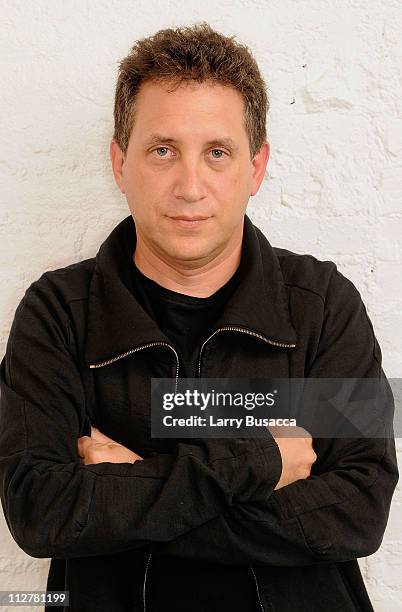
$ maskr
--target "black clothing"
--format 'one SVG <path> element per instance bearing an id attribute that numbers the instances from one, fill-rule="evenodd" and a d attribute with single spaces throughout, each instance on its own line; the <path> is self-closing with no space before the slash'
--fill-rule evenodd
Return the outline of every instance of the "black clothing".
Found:
<path id="1" fill-rule="evenodd" d="M 96 257 L 44 274 L 28 288 L 17 309 L 0 369 L 0 494 L 5 518 L 14 540 L 29 556 L 52 558 L 47 589 L 70 591 L 70 606 L 65 612 L 123 612 L 148 609 L 153 562 L 162 557 L 233 566 L 248 566 L 255 580 L 258 599 L 264 612 L 373 612 L 356 559 L 374 553 L 381 545 L 398 476 L 394 439 L 388 437 L 369 439 L 313 438 L 313 446 L 317 456 L 309 477 L 275 490 L 283 467 L 278 446 L 267 429 L 263 439 L 199 439 L 176 443 L 150 437 L 150 377 L 180 377 L 181 369 L 174 346 L 132 295 L 130 262 L 136 245 L 135 223 L 130 215 L 111 232 Z M 350 378 L 381 377 L 387 383 L 381 364 L 381 352 L 359 292 L 337 269 L 336 264 L 274 247 L 246 215 L 238 284 L 214 326 L 215 333 L 199 348 L 199 377 L 289 378 Z M 90 434 L 90 423 L 115 440 L 139 453 L 145 460 L 128 463 L 81 464 L 77 451 L 77 438 Z M 176 603 L 167 600 L 163 610 L 174 610 Z"/>
<path id="2" fill-rule="evenodd" d="M 157 612 L 164 609 L 167 601 L 174 601 L 174 612 L 187 612 L 201 609 L 210 612 L 231 612 L 238 610 L 244 612 L 254 612 L 259 609 L 254 580 L 247 566 L 233 566 L 202 563 L 198 561 L 171 557 L 155 556 L 152 569 L 152 580 L 149 587 L 150 610 Z M 182 377 L 196 377 L 197 360 L 201 344 L 220 315 L 227 300 L 233 292 L 238 282 L 239 276 L 238 269 L 225 284 L 209 297 L 195 297 L 169 290 L 143 274 L 133 262 L 133 292 L 138 301 L 176 348 L 182 367 Z"/>
<path id="3" fill-rule="evenodd" d="M 185 295 L 165 288 L 143 274 L 133 262 L 132 264 L 133 292 L 136 298 L 150 316 L 178 350 L 182 368 L 182 377 L 197 377 L 196 366 L 201 341 L 207 337 L 210 330 L 220 315 L 227 300 L 233 292 L 239 280 L 239 268 L 225 284 L 209 297 L 198 297 Z"/>

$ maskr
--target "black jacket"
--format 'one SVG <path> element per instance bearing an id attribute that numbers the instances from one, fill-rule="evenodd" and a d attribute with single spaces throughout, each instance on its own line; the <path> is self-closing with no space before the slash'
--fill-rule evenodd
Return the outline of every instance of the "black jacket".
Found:
<path id="1" fill-rule="evenodd" d="M 394 439 L 313 439 L 317 459 L 309 477 L 274 491 L 282 469 L 278 445 L 267 430 L 265 439 L 201 439 L 186 441 L 150 438 L 150 377 L 180 377 L 178 356 L 174 346 L 139 305 L 130 290 L 130 260 L 137 240 L 132 216 L 123 220 L 103 243 L 96 257 L 44 274 L 29 287 L 17 308 L 1 369 L 0 456 L 0 491 L 5 518 L 15 542 L 30 556 L 52 558 L 47 589 L 65 589 L 70 591 L 70 612 L 122 612 L 146 609 L 153 556 L 162 555 L 212 563 L 251 566 L 262 611 L 271 612 L 372 611 L 356 558 L 373 554 L 382 542 L 398 474 Z M 256 377 L 385 377 L 381 367 L 381 352 L 358 290 L 331 262 L 273 247 L 246 215 L 239 284 L 216 324 L 200 347 L 198 374 L 204 377 Z M 83 466 L 77 454 L 77 437 L 90 434 L 90 424 L 146 458 L 133 464 L 102 463 Z M 166 610 L 174 610 L 174 602 L 166 601 Z"/>

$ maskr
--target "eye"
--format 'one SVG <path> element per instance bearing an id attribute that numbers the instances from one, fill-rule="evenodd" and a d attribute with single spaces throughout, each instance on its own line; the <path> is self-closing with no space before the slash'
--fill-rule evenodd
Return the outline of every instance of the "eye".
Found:
<path id="1" fill-rule="evenodd" d="M 163 150 L 168 151 L 168 148 L 163 146 L 161 147 L 157 147 L 159 148 L 154 149 L 154 151 L 158 151 Z M 166 155 L 161 155 L 163 156 L 162 157 L 166 157 Z M 158 155 L 160 158 L 161 156 Z"/>
<path id="2" fill-rule="evenodd" d="M 213 149 L 212 152 L 215 153 L 213 152 L 218 152 L 224 154 L 224 155 L 222 155 L 218 157 L 217 158 L 214 154 L 213 157 L 216 159 L 220 159 L 225 155 L 227 155 L 223 150 L 217 149 Z"/>

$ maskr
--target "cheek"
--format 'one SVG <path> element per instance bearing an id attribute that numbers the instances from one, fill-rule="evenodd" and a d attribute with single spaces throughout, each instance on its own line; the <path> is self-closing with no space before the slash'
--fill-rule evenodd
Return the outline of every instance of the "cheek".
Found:
<path id="1" fill-rule="evenodd" d="M 247 203 L 250 193 L 247 177 L 238 174 L 234 172 L 227 176 L 226 176 L 224 181 L 221 181 L 217 187 L 217 196 L 221 202 L 225 202 L 225 208 L 233 213 L 236 210 L 242 208 L 247 205 Z"/>
<path id="2" fill-rule="evenodd" d="M 149 204 L 155 197 L 155 189 L 152 189 L 152 183 L 144 178 L 143 173 L 139 171 L 134 172 L 127 168 L 125 179 L 124 181 L 126 198 L 130 209 L 133 214 L 139 218 L 148 218 L 153 208 Z"/>
<path id="3" fill-rule="evenodd" d="M 148 173 L 144 169 L 140 162 L 137 162 L 135 158 L 131 158 L 128 164 L 126 164 L 123 175 L 124 181 L 126 188 L 126 193 L 133 197 L 141 197 L 141 193 L 147 193 L 151 190 L 152 180 Z"/>
<path id="4" fill-rule="evenodd" d="M 224 189 L 228 193 L 232 194 L 239 199 L 244 192 L 247 185 L 248 180 L 247 169 L 242 168 L 238 165 L 235 165 L 229 169 L 225 172 L 218 176 L 215 182 L 217 189 L 221 190 Z"/>

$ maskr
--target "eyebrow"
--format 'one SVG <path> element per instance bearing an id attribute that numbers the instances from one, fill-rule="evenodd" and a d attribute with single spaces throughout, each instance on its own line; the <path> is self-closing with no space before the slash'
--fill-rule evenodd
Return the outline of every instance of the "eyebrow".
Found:
<path id="1" fill-rule="evenodd" d="M 221 137 L 223 138 L 218 138 L 205 142 L 206 146 L 223 146 L 230 149 L 234 151 L 238 151 L 238 147 L 234 141 L 234 140 L 229 137 Z M 175 144 L 179 142 L 177 139 L 159 134 L 153 132 L 147 139 L 144 144 L 148 146 L 162 142 Z"/>

